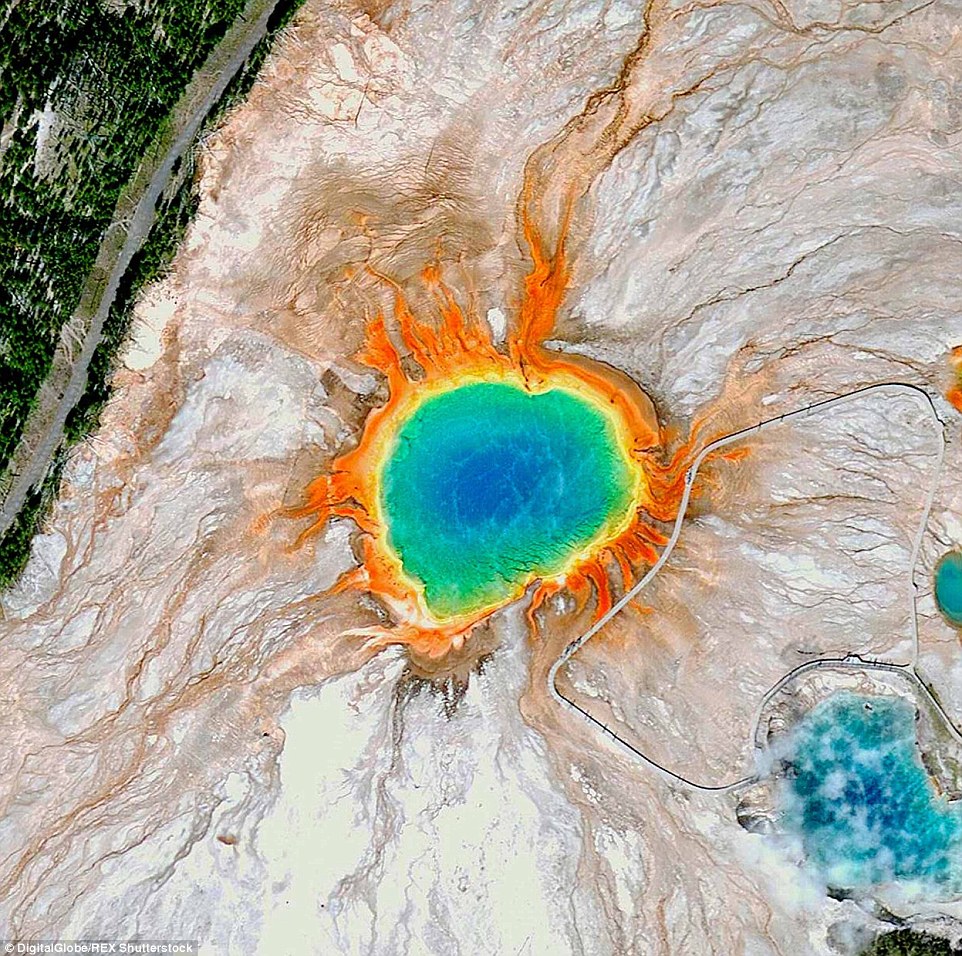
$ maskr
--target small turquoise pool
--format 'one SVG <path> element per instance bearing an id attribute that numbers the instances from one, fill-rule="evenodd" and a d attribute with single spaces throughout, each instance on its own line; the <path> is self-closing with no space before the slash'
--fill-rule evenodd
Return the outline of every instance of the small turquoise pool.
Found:
<path id="1" fill-rule="evenodd" d="M 861 696 L 846 692 L 835 695 L 814 709 L 793 731 L 788 757 L 792 770 L 785 782 L 782 807 L 787 828 L 801 837 L 807 859 L 816 866 L 829 886 L 842 889 L 860 889 L 896 882 L 916 882 L 941 890 L 962 886 L 962 809 L 938 796 L 920 760 L 915 731 L 915 708 L 898 697 Z"/>
<path id="2" fill-rule="evenodd" d="M 951 551 L 944 555 L 936 565 L 935 574 L 935 593 L 936 601 L 941 612 L 951 624 L 962 627 L 962 551 Z"/>
<path id="3" fill-rule="evenodd" d="M 633 507 L 635 491 L 632 469 L 609 417 L 594 404 L 562 388 L 533 394 L 510 384 L 481 382 L 464 385 L 426 400 L 402 426 L 381 475 L 381 501 L 388 530 L 388 539 L 407 574 L 423 584 L 425 600 L 431 612 L 441 619 L 495 605 L 513 595 L 531 576 L 554 576 L 600 534 L 622 522 Z"/>

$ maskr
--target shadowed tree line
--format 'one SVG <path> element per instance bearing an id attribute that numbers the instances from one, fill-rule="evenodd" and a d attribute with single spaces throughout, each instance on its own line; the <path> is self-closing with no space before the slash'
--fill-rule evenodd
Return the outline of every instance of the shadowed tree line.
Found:
<path id="1" fill-rule="evenodd" d="M 959 956 L 962 950 L 952 946 L 947 940 L 925 933 L 921 933 L 910 930 L 899 930 L 881 935 L 860 956 Z"/>
<path id="2" fill-rule="evenodd" d="M 244 7 L 244 0 L 166 0 L 160 5 L 127 8 L 122 16 L 92 0 L 72 0 L 59 10 L 21 3 L 0 32 L 0 112 L 7 126 L 0 152 L 0 406 L 0 468 L 5 468 L 50 365 L 61 329 L 75 309 L 120 194 L 192 76 Z M 88 371 L 86 390 L 66 419 L 65 443 L 42 485 L 32 489 L 16 520 L 0 541 L 0 588 L 11 584 L 24 568 L 33 538 L 56 497 L 68 448 L 97 428 L 120 348 L 128 337 L 133 308 L 142 288 L 164 276 L 198 205 L 192 153 L 186 156 L 175 187 L 161 198 L 154 226 L 123 276 Z M 247 95 L 279 31 L 287 24 L 304 0 L 280 0 L 268 22 L 268 29 L 209 116 L 198 138 L 208 135 L 226 111 Z M 56 173 L 36 162 L 41 113 L 47 106 L 66 114 L 80 103 L 86 118 L 83 134 L 65 136 L 63 149 L 48 160 L 63 165 Z"/>
<path id="3" fill-rule="evenodd" d="M 154 3 L 110 6 L 98 0 L 68 0 L 64 3 L 21 3 L 13 5 L 0 33 L 0 114 L 5 128 L 0 163 L 0 373 L 4 400 L 0 409 L 0 468 L 6 468 L 39 389 L 50 368 L 62 326 L 74 312 L 121 193 L 194 74 L 242 11 L 245 0 L 166 0 Z"/>

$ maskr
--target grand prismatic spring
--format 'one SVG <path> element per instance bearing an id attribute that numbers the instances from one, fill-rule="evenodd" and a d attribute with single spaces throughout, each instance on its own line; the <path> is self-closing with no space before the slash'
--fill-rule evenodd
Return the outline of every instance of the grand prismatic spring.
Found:
<path id="1" fill-rule="evenodd" d="M 475 625 L 535 585 L 528 619 L 547 597 L 567 587 L 584 604 L 595 589 L 597 617 L 613 605 L 609 569 L 617 569 L 621 586 L 629 588 L 639 565 L 653 563 L 666 537 L 651 523 L 675 518 L 689 449 L 683 446 L 669 460 L 659 456 L 665 442 L 649 398 L 625 374 L 581 356 L 560 354 L 544 347 L 568 282 L 563 234 L 550 254 L 530 224 L 525 234 L 533 265 L 525 280 L 517 321 L 504 352 L 495 347 L 486 326 L 462 309 L 433 266 L 421 275 L 437 302 L 437 321 L 417 319 L 397 286 L 393 308 L 402 350 L 395 346 L 384 316 L 378 313 L 367 322 L 366 345 L 358 359 L 388 376 L 389 400 L 369 415 L 357 447 L 336 459 L 307 489 L 307 504 L 287 511 L 289 517 L 315 519 L 299 540 L 320 529 L 332 514 L 354 518 L 363 533 L 363 564 L 343 577 L 337 586 L 371 591 L 391 609 L 397 626 L 374 631 L 375 639 L 408 644 L 432 657 L 461 644 Z M 420 371 L 410 376 L 401 358 L 406 351 Z"/>
<path id="2" fill-rule="evenodd" d="M 423 583 L 425 603 L 433 614 L 442 618 L 494 606 L 512 597 L 517 586 L 533 573 L 549 578 L 563 569 L 573 553 L 589 550 L 594 539 L 610 539 L 630 513 L 642 475 L 623 452 L 613 424 L 601 409 L 564 388 L 532 393 L 519 384 L 481 382 L 458 386 L 424 402 L 402 426 L 382 475 L 382 506 L 389 529 L 389 542 L 409 575 Z"/>

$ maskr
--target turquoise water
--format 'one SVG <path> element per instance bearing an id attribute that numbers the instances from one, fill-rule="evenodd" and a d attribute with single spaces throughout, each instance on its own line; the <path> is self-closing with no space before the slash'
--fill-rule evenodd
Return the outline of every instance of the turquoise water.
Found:
<path id="1" fill-rule="evenodd" d="M 793 769 L 786 782 L 783 807 L 788 827 L 801 837 L 807 858 L 818 868 L 829 886 L 844 889 L 865 888 L 898 881 L 912 881 L 943 889 L 957 886 L 962 858 L 962 809 L 937 796 L 921 762 L 915 737 L 915 710 L 907 701 L 894 697 L 861 696 L 845 692 L 833 696 L 813 710 L 792 732 L 790 761 Z"/>
<path id="2" fill-rule="evenodd" d="M 381 495 L 391 543 L 407 573 L 424 584 L 425 601 L 436 616 L 446 617 L 488 606 L 510 597 L 531 574 L 549 576 L 561 570 L 573 552 L 587 545 L 608 522 L 620 520 L 632 506 L 632 477 L 610 420 L 593 405 L 562 389 L 533 394 L 506 384 L 476 382 L 426 400 L 399 431 L 396 444 L 384 468 Z"/>
<path id="3" fill-rule="evenodd" d="M 952 551 L 944 555 L 937 564 L 935 572 L 935 594 L 937 603 L 941 612 L 952 624 L 962 626 L 962 552 Z"/>

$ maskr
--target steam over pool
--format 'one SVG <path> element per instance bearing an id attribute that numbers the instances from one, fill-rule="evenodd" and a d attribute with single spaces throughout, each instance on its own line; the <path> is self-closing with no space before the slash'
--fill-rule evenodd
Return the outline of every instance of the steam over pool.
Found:
<path id="1" fill-rule="evenodd" d="M 862 696 L 843 691 L 819 705 L 796 727 L 789 742 L 790 770 L 781 795 L 786 825 L 802 839 L 806 855 L 830 886 L 845 889 L 867 888 L 899 881 L 921 884 L 924 890 L 939 893 L 959 887 L 962 868 L 962 809 L 938 795 L 922 764 L 916 741 L 914 707 L 897 697 Z"/>

